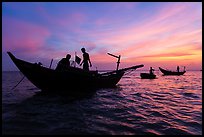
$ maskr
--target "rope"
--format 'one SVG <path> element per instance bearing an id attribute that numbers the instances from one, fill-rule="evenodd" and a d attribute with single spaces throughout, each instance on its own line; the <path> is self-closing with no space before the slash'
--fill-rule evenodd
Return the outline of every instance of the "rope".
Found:
<path id="1" fill-rule="evenodd" d="M 19 83 L 10 90 L 12 90 L 16 88 L 25 77 L 25 76 L 18 82 Z"/>

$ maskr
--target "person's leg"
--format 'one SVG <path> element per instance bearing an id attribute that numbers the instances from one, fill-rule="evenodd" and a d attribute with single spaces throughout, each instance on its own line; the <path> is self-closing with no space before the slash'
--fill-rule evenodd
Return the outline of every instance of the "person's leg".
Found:
<path id="1" fill-rule="evenodd" d="M 83 67 L 84 70 L 89 71 L 89 69 L 88 62 L 84 62 Z"/>

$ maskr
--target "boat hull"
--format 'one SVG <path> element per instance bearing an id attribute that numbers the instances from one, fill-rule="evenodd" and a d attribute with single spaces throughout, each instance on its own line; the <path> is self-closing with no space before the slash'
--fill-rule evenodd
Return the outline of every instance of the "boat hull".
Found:
<path id="1" fill-rule="evenodd" d="M 162 67 L 159 67 L 160 71 L 164 74 L 162 75 L 175 75 L 180 76 L 178 75 L 183 75 L 186 71 L 181 72 L 171 71 L 166 70 L 161 68 Z"/>
<path id="2" fill-rule="evenodd" d="M 156 75 L 148 73 L 140 73 L 141 78 L 144 79 L 155 79 L 156 77 Z"/>
<path id="3" fill-rule="evenodd" d="M 56 92 L 65 91 L 78 91 L 82 92 L 86 89 L 94 89 L 103 88 L 116 87 L 116 85 L 125 73 L 124 71 L 117 71 L 112 73 L 108 73 L 100 74 L 96 72 L 87 71 L 83 70 L 84 69 L 69 67 L 71 68 L 65 71 L 59 71 L 48 68 L 41 66 L 36 63 L 33 63 L 27 62 L 23 60 L 17 59 L 14 55 L 9 52 L 8 53 L 10 57 L 14 63 L 18 68 L 27 78 L 29 80 L 37 87 L 43 91 L 58 91 Z M 138 67 L 141 67 L 144 65 L 139 65 Z M 133 68 L 135 69 L 137 66 Z"/>

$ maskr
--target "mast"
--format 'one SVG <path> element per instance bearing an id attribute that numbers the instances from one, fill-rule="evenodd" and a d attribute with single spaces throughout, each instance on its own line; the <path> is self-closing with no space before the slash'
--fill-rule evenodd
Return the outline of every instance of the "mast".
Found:
<path id="1" fill-rule="evenodd" d="M 118 71 L 120 62 L 121 55 L 117 56 L 110 53 L 106 53 L 109 55 L 114 57 L 118 59 L 117 63 L 116 61 L 117 64 L 116 71 Z"/>

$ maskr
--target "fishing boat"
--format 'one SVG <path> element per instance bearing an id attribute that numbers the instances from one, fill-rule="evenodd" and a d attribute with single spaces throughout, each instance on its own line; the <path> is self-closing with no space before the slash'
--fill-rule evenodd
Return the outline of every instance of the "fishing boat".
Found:
<path id="1" fill-rule="evenodd" d="M 145 73 L 140 73 L 141 78 L 144 79 L 155 79 L 156 77 L 156 75 L 155 74 Z"/>
<path id="2" fill-rule="evenodd" d="M 185 70 L 181 72 L 174 71 L 166 70 L 160 67 L 159 66 L 159 70 L 164 74 L 162 75 L 183 75 L 186 71 Z"/>
<path id="3" fill-rule="evenodd" d="M 137 70 L 135 69 L 145 66 L 143 65 L 138 65 L 126 68 L 120 69 L 119 70 L 117 65 L 117 70 L 116 70 L 109 72 L 100 73 L 97 71 L 86 71 L 80 68 L 72 67 L 71 67 L 65 71 L 60 71 L 46 67 L 43 66 L 36 63 L 32 63 L 16 58 L 11 52 L 7 52 L 11 59 L 18 68 L 30 82 L 31 82 L 38 88 L 42 90 L 40 91 L 55 91 L 59 92 L 62 91 L 66 91 L 68 92 L 73 90 L 74 91 L 78 91 L 82 92 L 86 89 L 93 89 L 111 87 L 115 87 L 125 73 L 125 72 L 130 71 Z M 119 60 L 118 63 L 119 65 Z"/>

